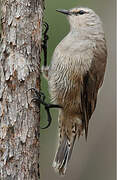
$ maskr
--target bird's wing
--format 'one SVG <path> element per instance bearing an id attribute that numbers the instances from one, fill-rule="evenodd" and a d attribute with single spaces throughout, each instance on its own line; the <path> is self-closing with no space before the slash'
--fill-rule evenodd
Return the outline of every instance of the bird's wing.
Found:
<path id="1" fill-rule="evenodd" d="M 88 131 L 88 127 L 89 121 L 93 112 L 94 112 L 96 106 L 97 96 L 98 88 L 97 90 L 96 80 L 92 79 L 90 72 L 87 72 L 84 76 L 83 78 L 81 94 L 81 106 L 83 127 L 85 128 L 85 136 L 87 140 Z"/>
<path id="2" fill-rule="evenodd" d="M 104 77 L 105 70 L 106 64 L 107 55 L 106 51 L 101 54 L 100 55 L 96 53 L 94 55 L 94 59 L 90 68 L 89 71 L 86 72 L 84 76 L 83 74 L 82 81 L 81 99 L 81 103 L 82 119 L 83 125 L 85 129 L 85 136 L 87 140 L 88 131 L 88 127 L 89 121 L 93 112 L 94 112 L 96 106 L 97 98 L 97 94 L 99 89 L 102 85 Z"/>

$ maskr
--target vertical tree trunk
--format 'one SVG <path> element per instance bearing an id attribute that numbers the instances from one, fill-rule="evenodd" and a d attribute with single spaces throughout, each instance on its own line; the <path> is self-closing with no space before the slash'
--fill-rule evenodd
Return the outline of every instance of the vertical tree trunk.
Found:
<path id="1" fill-rule="evenodd" d="M 41 38 L 42 32 L 43 1 L 43 0 L 2 0 L 1 14 L 2 32 L 1 36 L 0 59 L 0 180 L 25 180 L 39 180 L 39 113 L 34 109 L 34 105 L 31 103 L 31 92 L 27 93 L 25 91 L 32 87 L 40 88 L 40 72 L 39 74 L 40 66 Z"/>

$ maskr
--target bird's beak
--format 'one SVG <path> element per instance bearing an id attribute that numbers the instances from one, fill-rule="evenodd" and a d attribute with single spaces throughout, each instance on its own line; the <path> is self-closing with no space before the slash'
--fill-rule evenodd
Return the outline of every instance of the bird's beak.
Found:
<path id="1" fill-rule="evenodd" d="M 70 10 L 60 9 L 56 9 L 56 11 L 64 14 L 68 15 L 72 14 L 68 11 Z"/>

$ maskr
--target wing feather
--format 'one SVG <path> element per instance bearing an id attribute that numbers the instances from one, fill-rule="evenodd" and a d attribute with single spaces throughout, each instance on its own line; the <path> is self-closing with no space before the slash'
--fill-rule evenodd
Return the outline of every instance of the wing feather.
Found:
<path id="1" fill-rule="evenodd" d="M 97 96 L 99 88 L 101 87 L 103 82 L 105 70 L 106 65 L 107 53 L 105 52 L 104 51 L 101 55 L 101 52 L 99 56 L 99 54 L 94 54 L 94 57 L 92 57 L 96 60 L 93 60 L 90 69 L 85 74 L 82 79 L 83 79 L 82 82 L 81 99 L 82 118 L 83 126 L 85 130 L 85 136 L 87 140 L 88 131 L 88 127 L 89 121 L 95 109 L 97 100 Z"/>
<path id="2" fill-rule="evenodd" d="M 88 131 L 88 127 L 89 121 L 93 112 L 94 112 L 96 106 L 97 96 L 96 81 L 95 81 L 91 78 L 90 73 L 87 73 L 83 78 L 83 84 L 81 94 L 81 100 L 82 114 L 82 118 L 83 126 L 85 129 L 85 136 L 87 140 Z"/>

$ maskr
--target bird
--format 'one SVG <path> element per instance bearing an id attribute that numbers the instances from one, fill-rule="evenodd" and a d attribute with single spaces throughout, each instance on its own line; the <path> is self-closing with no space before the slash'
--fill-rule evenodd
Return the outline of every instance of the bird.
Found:
<path id="1" fill-rule="evenodd" d="M 48 82 L 49 90 L 51 97 L 51 101 L 63 107 L 59 109 L 58 122 L 59 126 L 58 145 L 53 164 L 54 169 L 61 175 L 65 174 L 69 160 L 70 160 L 73 148 L 76 138 L 84 135 L 87 141 L 89 121 L 96 107 L 97 97 L 99 90 L 103 83 L 107 61 L 107 48 L 106 44 L 105 35 L 102 22 L 100 18 L 93 10 L 86 7 L 78 7 L 67 10 L 63 9 L 57 9 L 57 11 L 67 16 L 70 26 L 70 31 L 57 46 L 54 51 L 50 65 L 42 68 L 43 73 Z"/>

